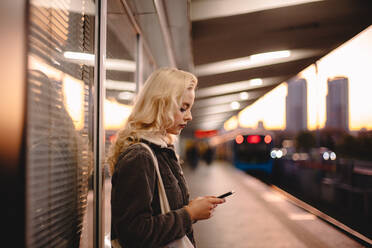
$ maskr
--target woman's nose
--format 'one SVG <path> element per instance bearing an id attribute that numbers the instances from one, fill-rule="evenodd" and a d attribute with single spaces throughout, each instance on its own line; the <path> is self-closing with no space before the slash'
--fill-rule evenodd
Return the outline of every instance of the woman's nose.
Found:
<path id="1" fill-rule="evenodd" d="M 187 114 L 185 116 L 185 120 L 187 121 L 191 121 L 192 120 L 192 116 L 191 111 L 187 111 Z"/>

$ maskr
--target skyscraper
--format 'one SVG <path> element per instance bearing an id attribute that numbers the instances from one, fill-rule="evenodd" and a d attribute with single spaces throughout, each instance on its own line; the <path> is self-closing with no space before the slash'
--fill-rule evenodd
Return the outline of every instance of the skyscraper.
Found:
<path id="1" fill-rule="evenodd" d="M 307 129 L 307 91 L 306 80 L 302 78 L 295 78 L 288 81 L 288 93 L 286 99 L 286 130 L 295 132 Z"/>
<path id="2" fill-rule="evenodd" d="M 345 130 L 349 130 L 349 111 L 348 88 L 348 79 L 344 77 L 336 77 L 328 80 L 328 94 L 326 98 L 327 108 L 327 112 L 326 127 L 332 128 L 336 128 Z"/>

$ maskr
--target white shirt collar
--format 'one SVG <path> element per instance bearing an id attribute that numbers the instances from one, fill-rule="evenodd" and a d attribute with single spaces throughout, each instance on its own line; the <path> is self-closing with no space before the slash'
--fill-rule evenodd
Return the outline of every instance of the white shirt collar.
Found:
<path id="1" fill-rule="evenodd" d="M 139 136 L 139 138 L 141 138 L 150 142 L 158 145 L 163 148 L 167 148 L 168 146 L 167 141 L 166 143 L 166 139 L 163 135 L 153 132 L 142 132 Z"/>

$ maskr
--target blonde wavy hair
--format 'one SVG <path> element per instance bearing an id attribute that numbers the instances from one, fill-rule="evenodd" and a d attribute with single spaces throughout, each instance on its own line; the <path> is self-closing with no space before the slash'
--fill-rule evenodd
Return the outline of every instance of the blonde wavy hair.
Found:
<path id="1" fill-rule="evenodd" d="M 174 124 L 174 113 L 179 110 L 182 103 L 182 98 L 186 90 L 195 90 L 197 83 L 197 78 L 191 73 L 173 68 L 160 68 L 152 73 L 146 81 L 137 98 L 130 114 L 124 127 L 117 133 L 116 138 L 109 150 L 107 161 L 110 167 L 111 173 L 113 173 L 119 156 L 124 150 L 132 144 L 139 142 L 140 137 L 146 134 L 162 136 L 168 143 L 173 143 L 175 138 L 165 131 Z"/>

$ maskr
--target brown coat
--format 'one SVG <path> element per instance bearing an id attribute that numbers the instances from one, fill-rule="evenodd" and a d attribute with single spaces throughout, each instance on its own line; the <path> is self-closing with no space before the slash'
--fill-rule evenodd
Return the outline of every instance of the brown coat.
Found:
<path id="1" fill-rule="evenodd" d="M 180 166 L 173 147 L 166 147 L 163 145 L 150 142 L 146 140 L 141 140 L 150 146 L 157 158 L 161 175 L 165 188 L 171 211 L 166 214 L 161 214 L 158 192 L 156 171 L 150 153 L 142 146 L 138 144 L 132 145 L 121 154 L 112 177 L 111 208 L 112 219 L 111 223 L 111 240 L 118 239 L 122 247 L 126 248 L 137 247 L 149 247 L 153 248 L 160 247 L 187 234 L 191 242 L 195 244 L 193 234 L 191 218 L 184 207 L 189 203 L 189 195 L 187 186 Z"/>

